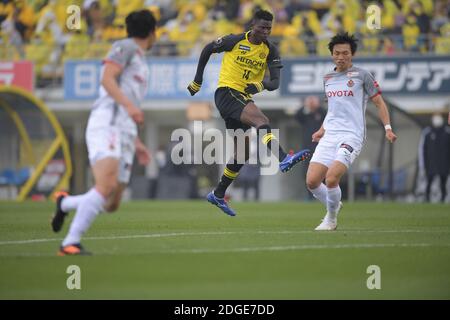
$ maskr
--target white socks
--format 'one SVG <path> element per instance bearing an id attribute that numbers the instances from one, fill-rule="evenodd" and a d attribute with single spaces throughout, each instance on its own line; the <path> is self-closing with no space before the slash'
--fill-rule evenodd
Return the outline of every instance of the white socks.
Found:
<path id="1" fill-rule="evenodd" d="M 326 200 L 327 208 L 327 216 L 332 219 L 335 219 L 339 206 L 341 199 L 341 190 L 339 186 L 338 186 L 334 188 L 327 188 L 327 202 Z"/>
<path id="2" fill-rule="evenodd" d="M 83 194 L 74 196 L 65 196 L 61 202 L 61 207 L 62 211 L 67 212 L 71 211 L 72 210 L 76 210 L 84 197 L 88 194 L 87 193 Z"/>
<path id="3" fill-rule="evenodd" d="M 72 198 L 78 198 L 77 200 L 79 201 L 77 210 L 74 218 L 71 224 L 68 235 L 67 235 L 62 244 L 64 246 L 79 243 L 82 235 L 86 232 L 94 220 L 97 215 L 103 210 L 103 206 L 105 202 L 105 198 L 93 187 L 90 191 L 83 195 L 77 196 Z M 69 204 L 75 205 L 75 202 L 71 203 L 69 200 Z"/>
<path id="4" fill-rule="evenodd" d="M 318 188 L 313 189 L 309 189 L 315 198 L 319 200 L 320 202 L 326 206 L 327 204 L 327 188 L 324 183 L 321 183 Z"/>

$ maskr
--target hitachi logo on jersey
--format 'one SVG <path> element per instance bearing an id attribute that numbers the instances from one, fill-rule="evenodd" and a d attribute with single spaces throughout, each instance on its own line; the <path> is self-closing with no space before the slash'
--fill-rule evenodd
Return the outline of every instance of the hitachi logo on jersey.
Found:
<path id="1" fill-rule="evenodd" d="M 251 51 L 250 50 L 252 49 L 248 46 L 247 46 L 240 44 L 239 46 L 239 50 Z"/>
<path id="2" fill-rule="evenodd" d="M 248 65 L 257 66 L 264 68 L 265 64 L 265 62 L 254 60 L 241 56 L 237 56 L 236 60 L 244 63 Z"/>
<path id="3" fill-rule="evenodd" d="M 352 90 L 338 90 L 336 91 L 327 91 L 327 97 L 340 97 L 344 96 L 345 97 L 350 96 L 354 96 Z"/>

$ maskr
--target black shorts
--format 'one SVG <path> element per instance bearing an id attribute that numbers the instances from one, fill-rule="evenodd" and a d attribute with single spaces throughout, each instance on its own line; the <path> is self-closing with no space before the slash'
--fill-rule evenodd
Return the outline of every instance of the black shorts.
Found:
<path id="1" fill-rule="evenodd" d="M 227 87 L 219 87 L 215 92 L 215 102 L 216 106 L 225 122 L 226 128 L 235 130 L 239 129 L 243 129 L 245 131 L 251 128 L 251 126 L 243 123 L 239 120 L 242 112 L 244 108 L 248 103 L 253 101 L 240 92 L 234 89 Z"/>

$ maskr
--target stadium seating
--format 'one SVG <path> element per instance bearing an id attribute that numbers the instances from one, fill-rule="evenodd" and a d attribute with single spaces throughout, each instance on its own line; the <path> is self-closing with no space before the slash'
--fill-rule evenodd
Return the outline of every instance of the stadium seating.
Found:
<path id="1" fill-rule="evenodd" d="M 35 62 L 38 77 L 42 75 L 43 67 L 48 64 L 50 57 L 56 57 L 50 64 L 61 64 L 68 59 L 102 58 L 107 51 L 109 43 L 126 36 L 125 17 L 130 11 L 147 8 L 151 10 L 158 19 L 158 33 L 161 41 L 153 50 L 154 55 L 172 55 L 189 56 L 196 55 L 199 51 L 198 47 L 218 37 L 231 33 L 240 33 L 247 29 L 253 13 L 259 7 L 273 12 L 275 19 L 272 32 L 272 40 L 278 45 L 283 56 L 329 55 L 327 44 L 329 37 L 340 30 L 345 30 L 356 34 L 361 39 L 359 51 L 361 55 L 373 55 L 382 52 L 389 55 L 410 52 L 450 54 L 448 2 L 425 0 L 402 1 L 384 0 L 380 5 L 382 30 L 368 30 L 365 19 L 368 3 L 354 0 L 297 2 L 293 1 L 255 1 L 219 2 L 210 0 L 194 1 L 167 1 L 158 6 L 154 2 L 150 7 L 146 7 L 150 2 L 142 0 L 120 0 L 113 2 L 103 0 L 77 1 L 61 0 L 49 2 L 39 1 L 12 0 L 0 2 L 0 23 L 8 19 L 23 25 L 23 36 L 25 58 Z M 24 58 L 20 53 L 20 48 L 8 45 L 12 38 L 5 29 L 0 28 L 0 59 L 15 60 Z M 69 4 L 79 5 L 82 10 L 82 29 L 78 31 L 68 30 L 65 23 L 66 9 Z M 12 15 L 16 9 L 18 13 L 17 18 Z M 236 3 L 237 7 L 233 8 L 232 3 Z M 55 32 L 59 28 L 62 33 Z"/>

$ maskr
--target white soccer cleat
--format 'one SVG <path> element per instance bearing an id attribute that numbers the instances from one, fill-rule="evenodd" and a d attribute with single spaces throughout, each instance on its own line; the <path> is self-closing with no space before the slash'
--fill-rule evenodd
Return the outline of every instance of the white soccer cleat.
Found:
<path id="1" fill-rule="evenodd" d="M 336 216 L 334 219 L 329 217 L 329 214 L 327 213 L 320 225 L 315 228 L 316 231 L 333 231 L 337 229 L 337 215 L 342 208 L 343 207 L 343 203 L 341 201 L 339 204 L 339 207 L 337 211 Z"/>
<path id="2" fill-rule="evenodd" d="M 326 218 L 324 218 L 321 223 L 321 224 L 314 229 L 317 231 L 333 231 L 337 229 L 337 219 L 333 220 Z"/>

